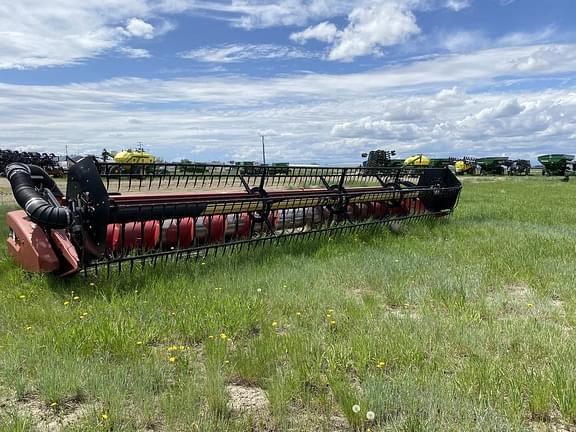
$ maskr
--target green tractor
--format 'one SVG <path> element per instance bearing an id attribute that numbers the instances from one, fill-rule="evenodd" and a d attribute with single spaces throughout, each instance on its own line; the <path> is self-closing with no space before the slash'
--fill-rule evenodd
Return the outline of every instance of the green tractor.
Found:
<path id="1" fill-rule="evenodd" d="M 362 163 L 362 167 L 367 169 L 372 168 L 400 168 L 404 166 L 404 159 L 393 159 L 392 157 L 396 155 L 396 153 L 394 150 L 390 151 L 384 150 L 374 150 L 367 153 L 363 153 L 361 157 L 368 159 Z M 366 170 L 366 174 L 371 170 Z"/>
<path id="2" fill-rule="evenodd" d="M 450 166 L 454 166 L 456 162 L 455 158 L 449 157 L 451 158 L 434 158 L 430 159 L 430 163 L 429 167 L 436 168 L 446 168 Z"/>
<path id="3" fill-rule="evenodd" d="M 529 176 L 531 169 L 531 164 L 530 160 L 518 159 L 516 160 L 509 160 L 506 164 L 508 171 L 508 175 L 513 176 L 522 175 Z"/>
<path id="4" fill-rule="evenodd" d="M 538 161 L 543 165 L 542 175 L 547 176 L 563 176 L 567 178 L 574 172 L 574 160 L 575 156 L 567 154 L 550 154 L 548 155 L 542 155 L 538 157 Z"/>
<path id="5" fill-rule="evenodd" d="M 480 167 L 481 175 L 502 175 L 506 174 L 508 170 L 507 165 L 509 161 L 509 157 L 485 157 L 483 158 L 477 158 L 476 162 Z"/>

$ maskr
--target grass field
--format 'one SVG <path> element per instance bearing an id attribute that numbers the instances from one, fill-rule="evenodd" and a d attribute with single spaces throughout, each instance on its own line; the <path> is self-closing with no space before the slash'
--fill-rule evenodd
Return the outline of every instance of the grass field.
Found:
<path id="1" fill-rule="evenodd" d="M 357 430 L 388 431 L 543 431 L 576 430 L 576 314 L 576 226 L 575 183 L 536 178 L 466 179 L 460 203 L 450 220 L 407 226 L 400 235 L 381 230 L 320 242 L 257 250 L 247 254 L 108 278 L 60 280 L 51 277 L 25 274 L 14 266 L 0 247 L 0 431 L 106 431 L 336 431 Z M 7 227 L 0 225 L 2 238 Z"/>

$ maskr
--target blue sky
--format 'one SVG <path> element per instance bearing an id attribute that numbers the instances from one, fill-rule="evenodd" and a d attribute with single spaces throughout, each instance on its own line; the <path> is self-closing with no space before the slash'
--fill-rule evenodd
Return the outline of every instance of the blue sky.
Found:
<path id="1" fill-rule="evenodd" d="M 257 159 L 260 134 L 266 135 L 270 161 L 357 163 L 362 152 L 375 148 L 396 149 L 401 156 L 422 152 L 433 156 L 498 155 L 535 158 L 538 153 L 576 152 L 576 33 L 576 2 L 568 0 L 293 0 L 238 0 L 226 1 L 204 0 L 84 0 L 18 1 L 0 0 L 0 148 L 63 152 L 66 146 L 72 151 L 97 154 L 103 148 L 118 150 L 134 146 L 141 140 L 149 150 L 171 161 L 180 158 L 229 161 Z"/>

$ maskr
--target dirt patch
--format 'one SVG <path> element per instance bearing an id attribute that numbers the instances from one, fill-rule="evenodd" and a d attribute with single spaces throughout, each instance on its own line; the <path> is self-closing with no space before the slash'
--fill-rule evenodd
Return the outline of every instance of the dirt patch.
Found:
<path id="1" fill-rule="evenodd" d="M 335 414 L 337 415 L 333 415 L 330 419 L 330 423 L 332 432 L 342 432 L 349 431 L 350 429 L 350 425 L 348 421 L 344 415 L 342 414 Z"/>
<path id="2" fill-rule="evenodd" d="M 99 403 L 85 403 L 77 401 L 71 401 L 65 402 L 60 405 L 48 405 L 42 401 L 33 393 L 19 399 L 15 397 L 0 399 L 0 413 L 15 413 L 20 417 L 29 419 L 37 431 L 42 432 L 58 432 L 78 422 L 87 416 L 101 409 Z"/>
<path id="3" fill-rule="evenodd" d="M 286 428 L 286 430 L 295 431 L 317 431 L 340 432 L 348 432 L 354 430 L 342 412 L 337 411 L 327 417 L 324 417 L 325 414 L 320 414 L 316 412 L 309 411 L 302 407 L 291 406 L 289 410 L 290 414 L 290 427 Z"/>
<path id="4" fill-rule="evenodd" d="M 519 302 L 525 301 L 531 297 L 530 288 L 524 285 L 509 285 L 504 288 L 510 298 Z"/>
<path id="5" fill-rule="evenodd" d="M 486 297 L 487 304 L 500 310 L 500 314 L 499 319 L 507 319 L 511 316 L 517 314 L 533 307 L 534 297 L 530 288 L 523 284 L 510 284 L 505 286 L 500 290 L 491 290 Z"/>
<path id="6" fill-rule="evenodd" d="M 545 421 L 534 421 L 530 422 L 531 430 L 534 432 L 576 432 L 576 426 L 567 423 L 563 421 L 561 414 L 556 410 L 551 413 L 550 418 Z"/>
<path id="7" fill-rule="evenodd" d="M 386 314 L 400 318 L 405 319 L 410 319 L 417 320 L 421 319 L 420 313 L 416 310 L 414 306 L 410 305 L 406 305 L 402 306 L 395 307 L 389 306 L 386 307 Z"/>
<path id="8" fill-rule="evenodd" d="M 268 412 L 269 406 L 269 401 L 264 390 L 258 387 L 251 387 L 232 384 L 226 387 L 229 397 L 228 407 L 233 413 L 240 414 L 245 413 L 259 416 L 264 415 Z"/>
<path id="9" fill-rule="evenodd" d="M 564 302 L 556 298 L 551 300 L 550 305 L 551 307 L 554 311 L 559 316 L 563 318 L 566 317 L 566 314 L 564 306 Z"/>

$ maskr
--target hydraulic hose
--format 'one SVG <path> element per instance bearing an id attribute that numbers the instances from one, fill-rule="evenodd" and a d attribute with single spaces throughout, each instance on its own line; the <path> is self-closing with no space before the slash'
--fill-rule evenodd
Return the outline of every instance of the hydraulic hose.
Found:
<path id="1" fill-rule="evenodd" d="M 31 220 L 46 228 L 60 229 L 69 227 L 72 223 L 73 217 L 71 210 L 66 207 L 59 206 L 51 202 L 36 189 L 32 175 L 42 177 L 42 184 L 44 188 L 50 190 L 56 198 L 63 197 L 62 193 L 52 178 L 41 168 L 37 166 L 20 163 L 12 163 L 6 167 L 5 174 L 10 183 L 15 198 L 17 202 L 25 211 Z"/>

